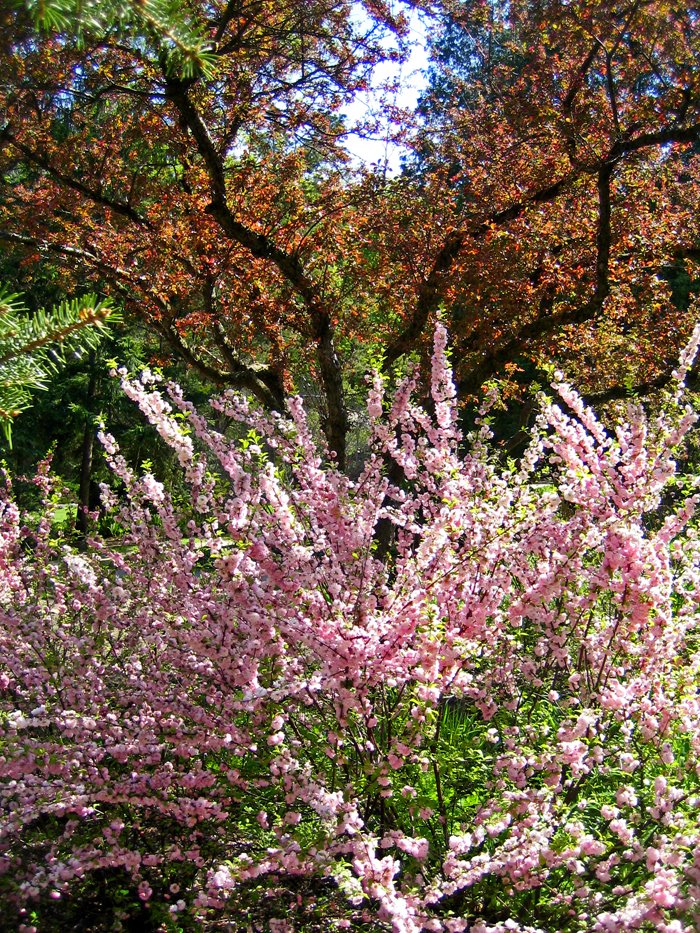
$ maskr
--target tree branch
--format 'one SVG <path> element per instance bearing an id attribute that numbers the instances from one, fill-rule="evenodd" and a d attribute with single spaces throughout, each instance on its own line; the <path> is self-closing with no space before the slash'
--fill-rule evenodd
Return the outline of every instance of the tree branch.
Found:
<path id="1" fill-rule="evenodd" d="M 430 272 L 420 285 L 416 302 L 409 324 L 387 348 L 384 358 L 384 367 L 389 368 L 405 353 L 412 349 L 423 331 L 429 318 L 438 308 L 441 300 L 444 278 L 456 261 L 463 246 L 470 239 L 482 239 L 494 225 L 498 226 L 518 218 L 533 204 L 545 203 L 557 197 L 573 180 L 573 174 L 568 174 L 552 184 L 538 190 L 524 200 L 499 211 L 494 212 L 471 229 L 458 230 L 449 234 L 433 262 Z"/>
<path id="2" fill-rule="evenodd" d="M 614 164 L 605 164 L 598 172 L 598 198 L 599 202 L 598 217 L 596 265 L 596 280 L 592 297 L 579 308 L 554 314 L 550 313 L 557 296 L 552 290 L 543 296 L 535 319 L 525 324 L 507 341 L 483 356 L 467 375 L 459 377 L 458 388 L 461 393 L 475 394 L 486 379 L 490 378 L 529 343 L 565 326 L 582 323 L 594 319 L 601 311 L 610 292 L 609 265 L 611 242 L 611 181 Z"/>
<path id="3" fill-rule="evenodd" d="M 605 46 L 601 42 L 601 46 L 604 52 L 606 63 L 606 82 L 607 92 L 614 124 L 616 138 L 620 139 L 620 124 L 616 92 L 613 74 L 613 68 L 612 55 Z"/>
<path id="4" fill-rule="evenodd" d="M 226 184 L 223 160 L 202 117 L 190 99 L 188 92 L 192 82 L 165 76 L 167 95 L 178 111 L 184 123 L 190 131 L 206 167 L 210 183 L 212 201 L 207 210 L 217 221 L 222 230 L 234 241 L 245 248 L 256 258 L 271 262 L 302 301 L 308 312 L 327 409 L 322 425 L 330 450 L 335 452 L 338 464 L 341 470 L 345 464 L 348 423 L 340 365 L 335 348 L 331 315 L 320 299 L 317 285 L 305 272 L 297 255 L 281 249 L 269 238 L 252 230 L 237 220 L 227 204 Z"/>
<path id="5" fill-rule="evenodd" d="M 631 153 L 647 147 L 677 143 L 696 142 L 700 137 L 700 123 L 695 123 L 687 127 L 672 126 L 655 132 L 644 133 L 634 139 L 618 141 L 612 148 L 610 152 L 610 158 L 617 158 L 622 155 Z"/>
<path id="6" fill-rule="evenodd" d="M 207 363 L 193 350 L 174 325 L 171 318 L 172 308 L 169 303 L 150 290 L 147 278 L 143 276 L 135 277 L 133 273 L 116 266 L 108 266 L 96 255 L 88 250 L 39 240 L 28 236 L 0 230 L 0 239 L 42 252 L 51 252 L 83 263 L 95 269 L 111 281 L 118 291 L 130 300 L 134 301 L 134 286 L 140 288 L 145 296 L 161 310 L 165 319 L 151 319 L 151 325 L 177 354 L 181 357 L 196 371 L 215 386 L 246 389 L 266 407 L 280 411 L 284 409 L 284 393 L 279 373 L 272 369 L 254 364 L 245 364 L 233 355 L 233 351 L 223 352 L 227 344 L 220 322 L 215 320 L 215 328 L 221 332 L 218 340 L 215 332 L 215 338 L 229 369 L 219 369 Z"/>
<path id="7" fill-rule="evenodd" d="M 92 189 L 71 175 L 65 174 L 52 165 L 46 157 L 40 155 L 18 140 L 11 132 L 8 126 L 0 132 L 0 141 L 7 143 L 19 151 L 31 163 L 40 167 L 51 177 L 65 186 L 85 196 L 93 202 L 127 218 L 139 226 L 152 230 L 152 224 L 126 203 L 109 198 L 100 192 Z"/>

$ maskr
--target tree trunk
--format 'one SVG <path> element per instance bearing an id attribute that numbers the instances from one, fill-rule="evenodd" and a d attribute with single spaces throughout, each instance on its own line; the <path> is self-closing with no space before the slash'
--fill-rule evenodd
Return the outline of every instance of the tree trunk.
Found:
<path id="1" fill-rule="evenodd" d="M 81 450 L 81 456 L 78 501 L 76 520 L 76 529 L 78 533 L 78 545 L 83 550 L 86 546 L 88 527 L 88 512 L 90 508 L 90 492 L 95 434 L 92 417 L 97 388 L 97 373 L 94 350 L 89 354 L 89 376 L 85 400 L 85 406 L 86 412 Z"/>

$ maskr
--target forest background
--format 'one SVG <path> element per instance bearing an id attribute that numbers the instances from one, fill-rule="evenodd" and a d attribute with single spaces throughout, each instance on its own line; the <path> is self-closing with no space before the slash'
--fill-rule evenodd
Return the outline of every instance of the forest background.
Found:
<path id="1" fill-rule="evenodd" d="M 28 306 L 5 296 L 2 338 L 39 308 L 57 306 L 72 357 L 15 423 L 4 456 L 32 531 L 5 505 L 5 642 L 9 702 L 2 719 L 8 824 L 0 864 L 27 927 L 76 922 L 85 903 L 109 905 L 83 921 L 197 930 L 219 911 L 254 910 L 261 928 L 286 929 L 268 894 L 300 907 L 302 929 L 326 922 L 400 930 L 592 929 L 621 929 L 690 930 L 697 919 L 697 841 L 691 831 L 698 749 L 692 740 L 695 640 L 694 452 L 676 449 L 692 423 L 679 383 L 694 387 L 699 252 L 700 11 L 688 3 L 660 2 L 274 2 L 85 4 L 56 0 L 14 5 L 0 11 L 0 277 Z M 294 598 L 347 654 L 344 670 L 292 621 L 259 637 L 238 631 L 240 656 L 257 663 L 212 701 L 206 685 L 182 718 L 197 738 L 153 749 L 144 718 L 124 750 L 106 711 L 99 753 L 88 740 L 90 708 L 148 709 L 154 686 L 208 677 L 170 629 L 186 592 L 188 633 L 208 617 L 225 626 L 209 576 L 253 628 L 249 584 L 270 618 L 287 619 Z M 410 54 L 409 17 L 421 14 L 429 36 L 427 81 L 414 112 L 397 106 L 397 88 L 372 76 Z M 400 166 L 356 163 L 348 141 L 381 136 L 403 152 Z M 194 435 L 234 483 L 235 505 L 192 454 Z M 48 658 L 31 626 L 51 640 L 57 605 L 65 614 L 65 654 Z M 645 837 L 616 818 L 640 798 L 657 824 Z M 413 585 L 421 594 L 412 625 L 385 607 Z M 221 435 L 206 427 L 176 390 L 167 402 L 151 390 L 172 377 Z M 471 576 L 466 528 L 495 551 Z M 84 618 L 111 618 L 126 642 L 86 634 Z M 155 641 L 137 645 L 117 606 L 122 599 Z M 315 677 L 332 700 L 293 719 Z M 61 770 L 48 749 L 56 729 L 78 756 Z M 601 816 L 571 820 L 588 779 Z M 100 587 L 72 546 L 117 573 Z M 47 713 L 58 671 L 81 716 L 60 696 L 60 714 Z M 172 819 L 172 838 L 154 843 L 153 811 Z M 358 122 L 353 102 L 370 91 L 378 109 Z M 100 822 L 108 856 L 76 826 Z M 51 448 L 53 477 L 25 483 Z M 285 696 L 267 687 L 286 651 Z M 276 545 L 295 537 L 285 583 Z M 339 735 L 356 727 L 363 740 L 341 755 Z M 240 390 L 250 402 L 228 401 L 209 406 L 209 395 Z M 389 802 L 393 772 L 404 780 L 405 803 Z M 103 670 L 106 650 L 125 680 L 84 673 Z M 279 768 L 283 802 L 265 784 L 268 768 Z M 85 774 L 96 783 L 97 810 L 83 800 Z M 241 540 L 214 533 L 224 511 Z M 271 751 L 239 769 L 257 739 Z M 134 787 L 125 791 L 123 769 L 135 754 Z M 185 833 L 196 870 L 180 869 Z M 470 820 L 494 830 L 465 841 Z M 205 844 L 191 827 L 221 825 Z M 219 718 L 202 725 L 209 702 L 222 704 Z M 291 442 L 280 417 L 293 419 L 300 449 Z M 185 878 L 196 899 L 174 900 Z M 539 390 L 555 381 L 559 408 Z M 296 894 L 289 877 L 315 880 Z M 663 683 L 662 714 L 649 707 Z M 674 797 L 666 780 L 688 781 Z M 482 750 L 503 741 L 501 757 Z M 508 901 L 522 892 L 513 920 Z M 196 648 L 210 660 L 212 640 Z"/>

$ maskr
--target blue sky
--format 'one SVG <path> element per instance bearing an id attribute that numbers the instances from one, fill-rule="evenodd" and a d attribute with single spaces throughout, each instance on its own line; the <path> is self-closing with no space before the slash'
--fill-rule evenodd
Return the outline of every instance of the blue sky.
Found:
<path id="1" fill-rule="evenodd" d="M 388 80 L 398 78 L 398 90 L 388 98 L 396 106 L 414 109 L 419 93 L 425 85 L 424 71 L 427 66 L 426 37 L 428 29 L 427 21 L 414 10 L 409 13 L 409 38 L 410 54 L 408 60 L 402 64 L 385 63 L 376 69 L 374 87 L 378 88 Z M 389 171 L 397 171 L 403 148 L 387 141 L 387 131 L 381 131 L 371 139 L 363 138 L 353 134 L 348 137 L 346 145 L 358 164 L 387 163 Z M 353 104 L 345 109 L 349 123 L 363 119 L 370 114 L 382 114 L 381 93 L 376 89 L 357 96 Z"/>

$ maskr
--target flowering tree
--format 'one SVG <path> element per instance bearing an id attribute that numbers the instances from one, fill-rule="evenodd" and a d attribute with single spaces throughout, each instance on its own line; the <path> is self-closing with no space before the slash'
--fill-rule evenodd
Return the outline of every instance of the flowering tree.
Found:
<path id="1" fill-rule="evenodd" d="M 500 465 L 490 446 L 486 411 L 463 452 L 443 329 L 437 329 L 430 412 L 415 402 L 410 378 L 390 401 L 376 378 L 368 402 L 373 451 L 356 483 L 323 461 L 298 402 L 291 402 L 292 421 L 259 413 L 233 393 L 214 403 L 221 413 L 252 428 L 235 442 L 214 431 L 174 387 L 165 395 L 149 376 L 122 384 L 178 457 L 192 493 L 191 506 L 179 509 L 153 475 L 135 476 L 108 434 L 102 440 L 125 495 L 105 492 L 105 506 L 124 530 L 116 545 L 96 539 L 85 556 L 52 541 L 50 512 L 30 528 L 5 492 L 1 532 L 0 725 L 2 899 L 16 907 L 24 929 L 65 929 L 72 910 L 99 903 L 98 928 L 150 915 L 154 929 L 202 928 L 215 919 L 245 917 L 255 930 L 342 929 L 360 924 L 393 931 L 656 930 L 675 933 L 697 929 L 700 896 L 698 630 L 699 538 L 692 518 L 696 500 L 676 473 L 673 455 L 696 416 L 684 406 L 682 385 L 700 334 L 681 360 L 664 412 L 653 418 L 633 406 L 615 432 L 607 432 L 567 385 L 557 384 L 558 402 L 544 400 L 530 447 L 518 466 Z M 384 465 L 393 459 L 406 479 L 392 486 Z M 388 548 L 376 545 L 381 521 L 394 532 Z M 36 480 L 50 501 L 51 485 L 45 470 Z"/>

